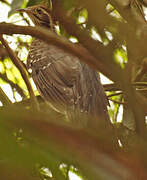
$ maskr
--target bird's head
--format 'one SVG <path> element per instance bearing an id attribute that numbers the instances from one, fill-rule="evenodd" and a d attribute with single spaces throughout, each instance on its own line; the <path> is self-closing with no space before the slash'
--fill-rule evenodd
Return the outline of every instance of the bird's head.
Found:
<path id="1" fill-rule="evenodd" d="M 50 13 L 51 15 L 51 11 L 47 6 L 43 5 L 34 5 L 36 6 L 28 7 L 23 9 L 19 9 L 16 11 L 20 12 L 24 12 L 27 13 L 30 18 L 34 24 L 34 25 L 39 26 L 43 26 L 48 28 L 52 28 L 53 26 L 53 24 L 52 19 Z"/>

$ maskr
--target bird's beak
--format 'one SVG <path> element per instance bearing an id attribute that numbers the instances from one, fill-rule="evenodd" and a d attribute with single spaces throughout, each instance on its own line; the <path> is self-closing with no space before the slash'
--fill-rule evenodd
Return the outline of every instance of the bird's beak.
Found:
<path id="1" fill-rule="evenodd" d="M 27 10 L 23 9 L 16 9 L 17 12 L 25 12 Z"/>
<path id="2" fill-rule="evenodd" d="M 23 8 L 25 9 L 21 8 L 23 9 L 16 9 L 16 11 L 22 13 L 20 12 L 24 12 L 29 13 L 31 11 L 30 8 Z"/>

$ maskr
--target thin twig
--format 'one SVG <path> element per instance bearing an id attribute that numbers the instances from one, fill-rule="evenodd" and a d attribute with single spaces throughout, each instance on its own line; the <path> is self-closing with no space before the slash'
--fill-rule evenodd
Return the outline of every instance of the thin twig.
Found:
<path id="1" fill-rule="evenodd" d="M 114 120 L 115 124 L 117 122 L 118 112 L 119 114 L 119 109 L 121 104 L 113 101 L 113 102 L 118 104 L 117 110 L 115 114 Z M 122 94 L 121 97 L 120 96 L 119 101 L 122 101 Z M 117 135 L 117 137 L 118 137 L 118 136 Z"/>
<path id="2" fill-rule="evenodd" d="M 110 97 L 109 100 L 115 103 L 119 104 L 123 104 L 123 105 L 127 104 L 127 102 L 123 102 L 111 99 Z"/>
<path id="3" fill-rule="evenodd" d="M 147 88 L 143 88 L 141 89 L 137 89 L 137 91 L 143 92 L 147 91 Z"/>
<path id="4" fill-rule="evenodd" d="M 9 7 L 10 5 L 10 3 L 5 0 L 2 0 L 0 1 L 8 5 Z"/>
<path id="5" fill-rule="evenodd" d="M 119 85 L 116 83 L 112 83 L 108 84 L 104 84 L 103 86 L 106 92 L 107 91 L 121 91 L 121 89 L 120 85 Z M 134 82 L 133 81 L 132 86 L 138 87 L 136 86 L 143 87 L 147 87 L 147 82 Z M 140 90 L 138 89 L 137 89 L 138 91 Z"/>
<path id="6" fill-rule="evenodd" d="M 123 92 L 117 92 L 119 93 L 114 93 L 106 96 L 109 98 L 110 97 L 117 96 L 123 94 Z M 136 89 L 136 91 L 142 92 L 146 92 L 147 90 L 147 88 L 142 88 L 144 89 Z"/>
<path id="7" fill-rule="evenodd" d="M 117 96 L 122 94 L 122 92 L 117 92 L 119 93 L 114 93 L 106 96 L 109 98 L 113 96 Z M 110 100 L 111 100 L 111 99 L 110 98 Z"/>
<path id="8" fill-rule="evenodd" d="M 0 86 L 0 100 L 3 104 L 4 105 L 8 105 L 12 104 L 12 103 L 4 92 Z"/>
<path id="9" fill-rule="evenodd" d="M 133 82 L 132 85 L 135 86 L 146 86 L 147 88 L 147 82 Z"/>
<path id="10" fill-rule="evenodd" d="M 15 88 L 17 92 L 24 98 L 26 98 L 26 96 L 23 91 L 19 86 L 19 85 L 14 83 L 10 80 L 7 78 L 6 74 L 4 74 L 0 73 L 0 78 L 2 79 L 9 84 L 10 84 L 10 85 L 14 90 Z"/>
<path id="11" fill-rule="evenodd" d="M 26 71 L 24 67 L 16 55 L 13 51 L 9 46 L 2 36 L 3 35 L 0 35 L 0 39 L 2 43 L 5 47 L 8 52 L 9 55 L 11 59 L 16 66 L 20 72 L 22 76 L 22 77 L 25 82 L 31 98 L 32 100 L 33 106 L 38 109 L 38 103 L 34 94 L 32 87 L 28 78 L 27 75 Z"/>

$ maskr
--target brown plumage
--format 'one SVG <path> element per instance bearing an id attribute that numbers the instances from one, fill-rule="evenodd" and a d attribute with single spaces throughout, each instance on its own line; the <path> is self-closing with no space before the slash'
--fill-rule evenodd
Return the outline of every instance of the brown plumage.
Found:
<path id="1" fill-rule="evenodd" d="M 107 99 L 100 81 L 98 73 L 85 64 L 81 63 L 78 57 L 74 56 L 52 44 L 48 45 L 43 41 L 38 39 L 34 39 L 31 45 L 27 62 L 28 68 L 32 68 L 32 76 L 37 87 L 42 97 L 48 102 L 57 110 L 67 115 L 68 119 L 77 126 L 85 126 L 85 124 L 89 126 L 94 127 L 99 124 L 98 119 L 102 121 L 105 120 L 106 124 L 110 123 L 107 111 Z M 52 29 L 54 32 L 54 26 L 50 14 L 50 10 L 46 7 L 42 5 L 38 5 L 21 10 L 26 12 L 30 17 L 35 25 L 37 25 Z M 81 122 L 80 114 L 88 116 L 88 115 L 92 118 L 87 122 Z"/>

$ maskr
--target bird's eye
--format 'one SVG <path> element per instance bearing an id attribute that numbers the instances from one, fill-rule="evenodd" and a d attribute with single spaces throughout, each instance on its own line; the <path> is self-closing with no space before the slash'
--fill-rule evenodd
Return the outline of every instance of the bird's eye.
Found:
<path id="1" fill-rule="evenodd" d="M 36 11 L 38 14 L 42 14 L 42 10 L 39 8 L 37 8 Z"/>

